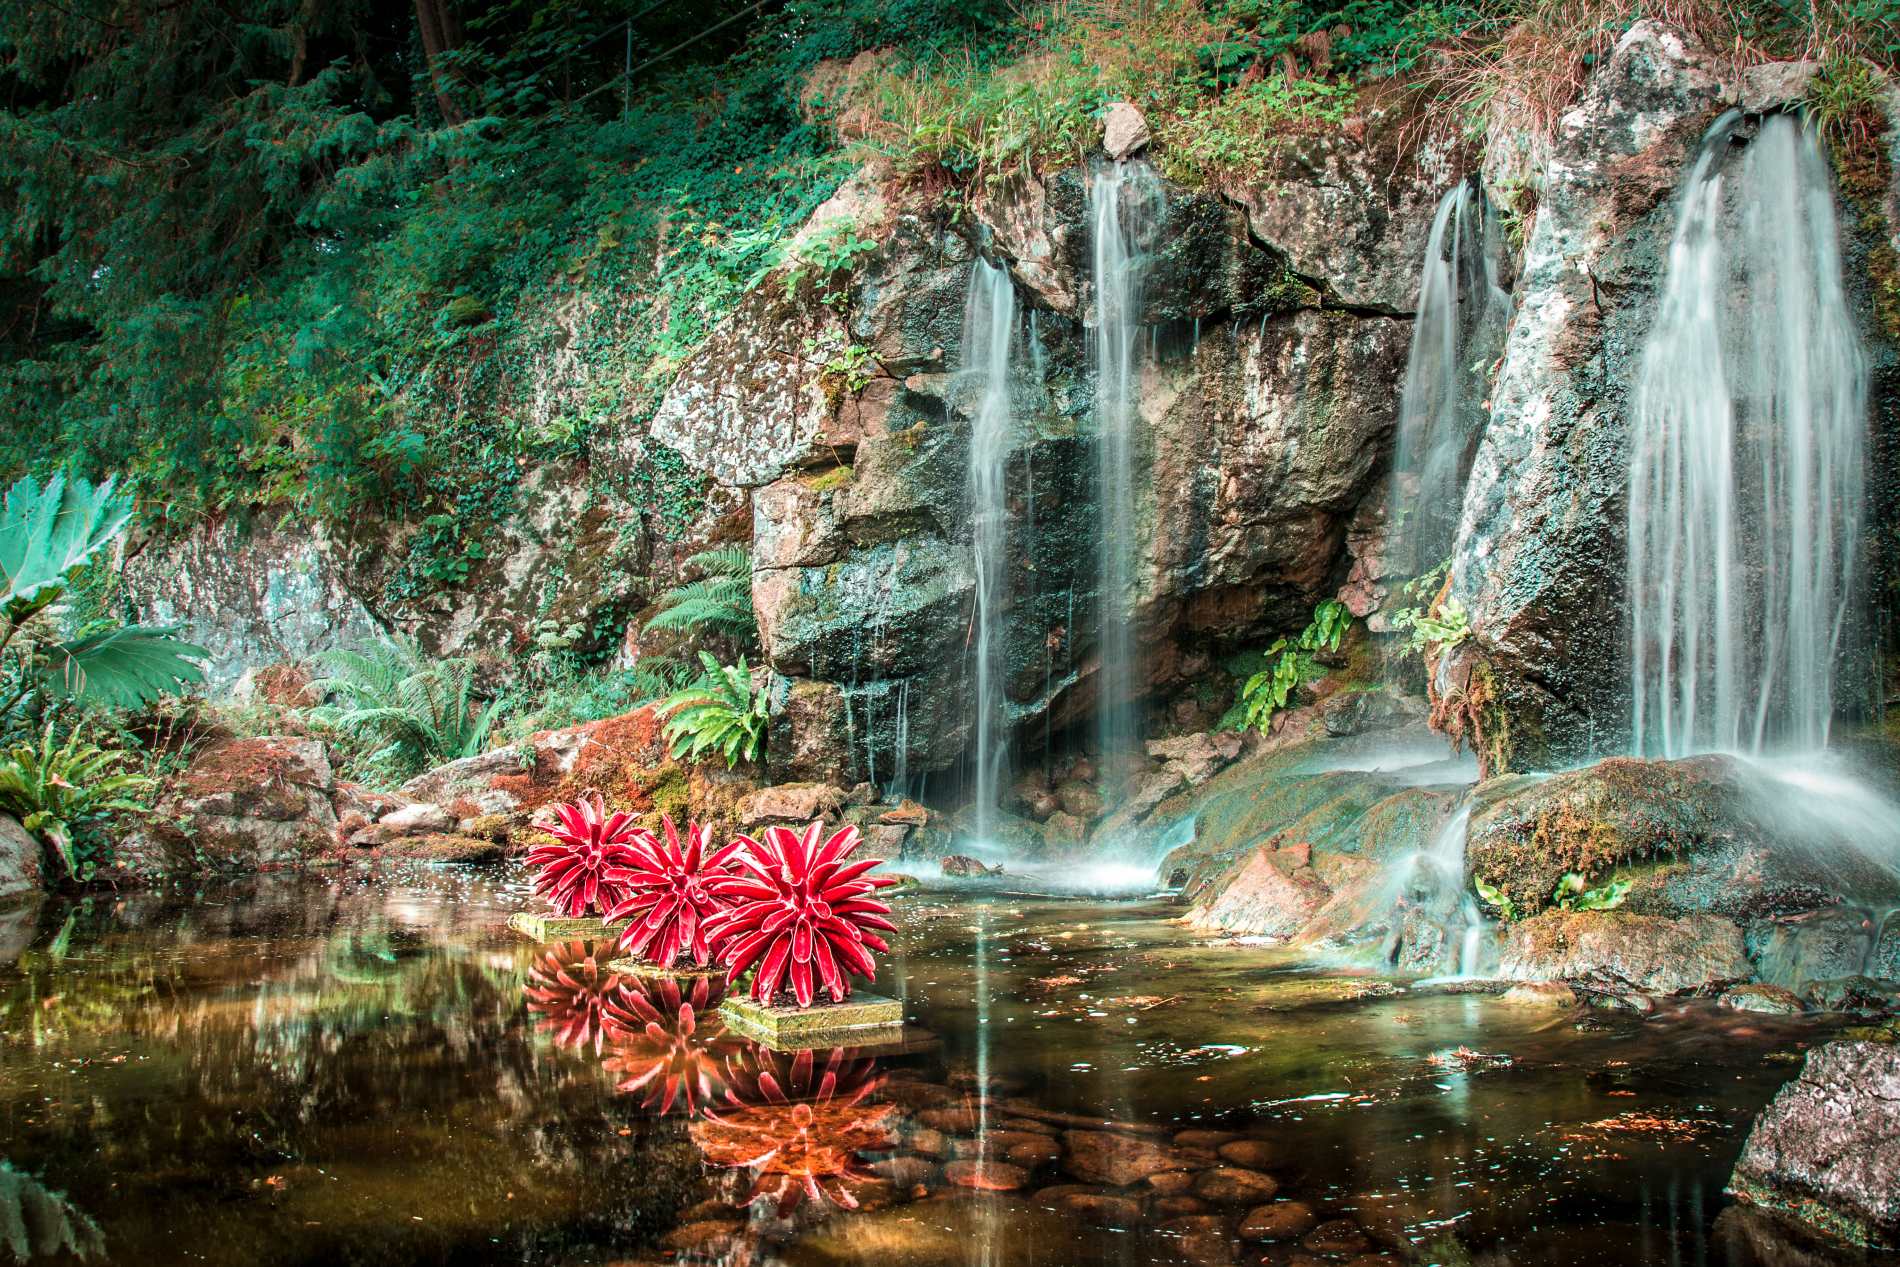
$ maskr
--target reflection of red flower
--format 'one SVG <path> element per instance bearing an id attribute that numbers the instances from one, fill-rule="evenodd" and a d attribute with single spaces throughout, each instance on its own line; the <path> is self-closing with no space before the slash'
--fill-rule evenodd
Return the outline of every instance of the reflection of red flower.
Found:
<path id="1" fill-rule="evenodd" d="M 610 878 L 626 892 L 624 898 L 606 912 L 609 920 L 631 919 L 619 938 L 622 949 L 668 968 L 682 950 L 689 950 L 696 964 L 706 965 L 711 953 L 706 931 L 707 919 L 726 905 L 713 894 L 719 883 L 731 877 L 727 859 L 739 848 L 738 841 L 708 855 L 706 849 L 707 827 L 689 823 L 684 847 L 671 817 L 663 817 L 664 841 L 645 834 L 631 846 L 635 862 L 613 869 Z"/>
<path id="2" fill-rule="evenodd" d="M 600 1052 L 604 1035 L 603 1021 L 607 1006 L 622 994 L 624 978 L 604 970 L 593 941 L 572 941 L 551 946 L 531 967 L 523 989 L 529 1010 L 541 1016 L 537 1029 L 551 1034 L 556 1045 L 581 1050 L 591 1044 L 596 1055 Z M 604 952 L 608 944 L 602 942 L 599 949 Z"/>
<path id="3" fill-rule="evenodd" d="M 634 824 L 630 815 L 618 811 L 609 818 L 599 795 L 554 807 L 558 822 L 541 826 L 555 840 L 532 847 L 526 862 L 535 869 L 534 888 L 563 915 L 574 919 L 615 906 L 627 895 L 625 885 L 613 877 L 614 870 L 639 864 L 633 845 L 652 838 Z"/>
<path id="4" fill-rule="evenodd" d="M 884 1150 L 895 1146 L 891 1128 L 896 1105 L 864 1103 L 881 1083 L 872 1060 L 856 1057 L 849 1049 L 833 1049 L 820 1064 L 811 1051 L 785 1055 L 754 1045 L 746 1058 L 728 1061 L 727 1108 L 691 1124 L 692 1137 L 710 1165 L 752 1168 L 756 1178 L 748 1202 L 764 1196 L 774 1201 L 779 1218 L 785 1217 L 804 1199 L 855 1209 L 859 1204 L 857 1190 L 877 1179 L 855 1159 L 859 1152 Z"/>
<path id="5" fill-rule="evenodd" d="M 644 1092 L 642 1105 L 667 1115 L 677 1102 L 687 1115 L 695 1114 L 725 1091 L 722 1062 L 734 1046 L 714 1010 L 723 992 L 723 984 L 702 976 L 683 994 L 679 980 L 667 978 L 650 981 L 627 979 L 618 997 L 607 1002 L 603 1020 L 613 1047 L 603 1066 L 611 1073 L 625 1076 L 616 1087 L 622 1093 Z"/>
<path id="6" fill-rule="evenodd" d="M 876 970 L 870 951 L 889 951 L 877 931 L 894 931 L 888 906 L 871 898 L 876 889 L 896 881 L 867 876 L 882 860 L 844 861 L 860 842 L 857 827 L 845 826 L 820 843 L 821 823 L 814 822 L 801 834 L 785 827 L 768 828 L 762 841 L 740 836 L 735 843 L 745 848 L 735 859 L 744 871 L 715 885 L 717 895 L 732 905 L 708 919 L 707 932 L 734 981 L 756 962 L 759 967 L 750 992 L 761 1001 L 769 1001 L 788 980 L 800 1007 L 811 1005 L 816 983 L 821 981 L 836 1002 L 849 995 L 849 973 L 871 978 Z"/>

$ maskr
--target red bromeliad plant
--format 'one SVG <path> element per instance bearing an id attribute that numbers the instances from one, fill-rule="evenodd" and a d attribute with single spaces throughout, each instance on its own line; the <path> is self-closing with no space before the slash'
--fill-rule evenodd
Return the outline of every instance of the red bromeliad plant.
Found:
<path id="1" fill-rule="evenodd" d="M 728 862 L 741 846 L 737 841 L 708 854 L 706 826 L 689 823 L 684 846 L 671 817 L 663 817 L 664 840 L 646 834 L 628 850 L 633 860 L 616 867 L 609 875 L 625 895 L 606 912 L 608 920 L 631 920 L 619 937 L 622 949 L 669 968 L 682 951 L 689 951 L 695 964 L 707 965 L 714 950 L 708 939 L 709 920 L 727 905 L 716 893 L 717 887 L 733 877 Z"/>
<path id="2" fill-rule="evenodd" d="M 617 998 L 607 1001 L 602 1019 L 613 1049 L 603 1065 L 611 1073 L 623 1076 L 616 1089 L 623 1094 L 642 1094 L 642 1106 L 665 1116 L 677 1106 L 689 1117 L 699 1113 L 727 1091 L 724 1064 L 735 1052 L 738 1041 L 727 1035 L 715 1011 L 724 987 L 712 978 L 699 977 L 685 990 L 679 980 L 628 981 Z"/>
<path id="3" fill-rule="evenodd" d="M 556 822 L 541 826 L 555 840 L 533 847 L 527 861 L 536 870 L 533 887 L 563 915 L 575 919 L 593 912 L 603 914 L 626 898 L 627 886 L 615 874 L 640 863 L 636 846 L 653 838 L 634 824 L 632 816 L 620 811 L 608 817 L 600 795 L 555 807 Z"/>
<path id="4" fill-rule="evenodd" d="M 859 1156 L 895 1148 L 896 1104 L 869 1102 L 883 1081 L 875 1073 L 875 1062 L 849 1049 L 835 1049 L 820 1058 L 811 1051 L 783 1055 L 755 1046 L 745 1058 L 728 1060 L 725 1103 L 689 1125 L 689 1132 L 708 1164 L 751 1171 L 755 1183 L 742 1205 L 762 1199 L 772 1202 L 780 1219 L 789 1216 L 802 1200 L 856 1210 L 860 1204 L 858 1193 L 879 1180 Z"/>
<path id="5" fill-rule="evenodd" d="M 707 921 L 707 933 L 733 981 L 756 963 L 759 967 L 750 992 L 757 1001 L 768 1002 L 788 982 L 800 1007 L 811 1005 L 820 982 L 838 1003 L 849 997 L 849 975 L 872 977 L 876 969 L 870 951 L 889 952 L 878 932 L 896 930 L 887 917 L 891 909 L 871 895 L 894 880 L 868 875 L 882 860 L 845 861 L 860 843 L 858 828 L 847 825 L 820 842 L 823 825 L 814 821 L 802 834 L 787 827 L 768 828 L 762 841 L 739 836 L 738 873 L 717 883 L 716 895 L 731 905 Z"/>
<path id="6" fill-rule="evenodd" d="M 582 1051 L 591 1046 L 597 1057 L 605 1036 L 610 1009 L 622 992 L 624 978 L 607 971 L 600 961 L 606 942 L 574 941 L 551 946 L 531 967 L 522 991 L 530 1011 L 541 1017 L 536 1028 L 551 1035 L 557 1046 Z"/>

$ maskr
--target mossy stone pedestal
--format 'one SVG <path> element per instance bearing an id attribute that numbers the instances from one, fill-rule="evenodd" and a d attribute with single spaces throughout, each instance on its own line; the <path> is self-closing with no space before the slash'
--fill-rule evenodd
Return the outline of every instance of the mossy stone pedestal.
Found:
<path id="1" fill-rule="evenodd" d="M 649 981 L 671 980 L 690 982 L 702 979 L 724 979 L 726 969 L 716 966 L 703 967 L 690 963 L 676 963 L 670 967 L 665 967 L 632 957 L 611 960 L 605 965 L 608 972 Z"/>
<path id="2" fill-rule="evenodd" d="M 625 926 L 625 922 L 613 923 L 597 917 L 571 918 L 536 912 L 523 911 L 510 915 L 507 927 L 527 939 L 542 943 L 578 939 L 617 938 Z"/>
<path id="3" fill-rule="evenodd" d="M 859 991 L 842 1003 L 824 1002 L 801 1008 L 794 1002 L 759 1003 L 748 995 L 731 995 L 722 1003 L 720 1013 L 728 1027 L 769 1047 L 797 1050 L 818 1046 L 887 1041 L 903 1032 L 903 1006 L 898 1000 Z"/>

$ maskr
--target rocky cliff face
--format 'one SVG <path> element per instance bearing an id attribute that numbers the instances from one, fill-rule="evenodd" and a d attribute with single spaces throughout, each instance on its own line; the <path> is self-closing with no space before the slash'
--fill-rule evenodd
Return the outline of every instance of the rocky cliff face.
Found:
<path id="1" fill-rule="evenodd" d="M 718 527 L 753 544 L 754 598 L 773 682 L 772 775 L 841 784 L 956 773 L 971 741 L 970 675 L 974 588 L 965 476 L 977 388 L 960 374 L 963 300 L 978 252 L 1008 268 L 1027 319 L 1014 373 L 1003 675 L 1006 713 L 1019 754 L 1093 715 L 1097 676 L 1097 443 L 1090 358 L 1089 168 L 1012 175 L 973 192 L 962 215 L 867 168 L 815 215 L 800 244 L 843 224 L 878 247 L 833 273 L 799 262 L 768 278 L 680 369 L 649 424 L 605 446 L 623 466 L 665 451 L 706 494 L 683 541 L 659 541 L 640 496 L 605 495 L 553 468 L 525 471 L 515 512 L 487 535 L 468 579 L 428 598 L 390 601 L 384 561 L 400 541 L 337 543 L 228 528 L 137 558 L 129 570 L 137 599 L 214 647 L 217 680 L 400 625 L 440 652 L 517 654 L 541 620 L 623 629 L 685 552 Z M 1374 614 L 1396 578 L 1381 574 L 1382 509 L 1421 256 L 1437 197 L 1472 166 L 1463 152 L 1401 146 L 1399 119 L 1373 111 L 1323 135 L 1287 138 L 1265 168 L 1211 190 L 1171 188 L 1149 248 L 1137 417 L 1137 647 L 1154 707 L 1210 676 L 1220 657 L 1300 627 L 1318 599 L 1342 593 L 1357 616 Z M 1647 21 L 1626 34 L 1548 142 L 1497 119 L 1485 146 L 1489 195 L 1531 228 L 1507 271 L 1516 307 L 1462 517 L 1449 590 L 1469 614 L 1471 635 L 1434 667 L 1439 722 L 1475 745 L 1488 771 L 1538 769 L 1625 747 L 1623 535 L 1630 386 L 1664 263 L 1674 190 L 1709 119 L 1737 100 L 1754 110 L 1782 107 L 1802 93 L 1801 67 L 1765 68 L 1725 81 L 1710 53 Z M 1888 378 L 1877 396 L 1900 427 L 1891 345 L 1875 341 Z M 1860 250 L 1892 230 L 1857 219 Z M 585 378 L 572 356 L 548 373 Z M 1856 281 L 1871 333 L 1873 293 Z"/>
<path id="2" fill-rule="evenodd" d="M 1813 66 L 1785 63 L 1722 79 L 1715 58 L 1669 27 L 1643 21 L 1628 32 L 1564 118 L 1543 164 L 1536 209 L 1516 288 L 1517 307 L 1466 496 L 1452 574 L 1452 591 L 1469 614 L 1472 636 L 1439 664 L 1433 685 L 1443 719 L 1474 746 L 1488 770 L 1536 770 L 1627 749 L 1629 723 L 1627 622 L 1624 603 L 1628 462 L 1635 378 L 1667 261 L 1677 188 L 1705 129 L 1725 108 L 1786 109 L 1798 104 Z M 1863 285 L 1856 293 L 1865 340 L 1887 378 L 1895 373 L 1892 339 L 1875 318 L 1872 293 Z M 1861 222 L 1849 253 L 1862 254 L 1886 231 Z M 1883 393 L 1882 431 L 1900 425 L 1892 390 Z M 1495 199 L 1508 199 L 1501 169 L 1486 172 Z M 1490 149 L 1501 156 L 1524 151 L 1506 136 Z"/>
<path id="3" fill-rule="evenodd" d="M 834 317 L 765 289 L 686 370 L 662 418 L 695 418 L 671 440 L 716 480 L 752 491 L 756 607 L 776 685 L 775 774 L 845 783 L 953 769 L 970 739 L 967 673 L 975 587 L 964 495 L 971 423 L 979 388 L 961 376 L 960 318 L 977 242 L 1010 272 L 1027 313 L 1027 352 L 1014 367 L 1004 671 L 1007 714 L 1021 749 L 1093 712 L 1097 655 L 1096 443 L 1088 347 L 1092 281 L 1087 263 L 1087 171 L 1072 168 L 1042 179 L 1016 178 L 976 200 L 977 225 L 947 226 L 924 207 L 868 202 L 859 214 L 882 217 L 880 250 L 849 283 L 848 301 Z M 1248 187 L 1221 195 L 1170 188 L 1151 246 L 1138 415 L 1137 638 L 1149 690 L 1160 696 L 1210 671 L 1213 656 L 1298 624 L 1349 570 L 1348 525 L 1379 485 L 1409 338 L 1410 260 L 1419 252 L 1445 163 L 1407 159 L 1390 182 L 1395 124 L 1370 120 L 1372 141 L 1317 140 Z M 798 348 L 868 348 L 880 373 L 857 384 Z"/>

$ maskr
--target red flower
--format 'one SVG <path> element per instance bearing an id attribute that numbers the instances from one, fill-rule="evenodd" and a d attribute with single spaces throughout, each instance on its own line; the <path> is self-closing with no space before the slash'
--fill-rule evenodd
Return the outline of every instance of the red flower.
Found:
<path id="1" fill-rule="evenodd" d="M 736 858 L 743 871 L 717 883 L 716 894 L 731 905 L 707 920 L 707 933 L 732 982 L 756 962 L 759 966 L 750 993 L 761 1002 L 769 1002 L 788 979 L 800 1007 L 812 1004 L 816 982 L 822 982 L 835 1002 L 849 995 L 848 974 L 873 977 L 875 968 L 870 951 L 889 952 L 877 931 L 894 931 L 889 907 L 869 896 L 894 880 L 867 876 L 882 860 L 844 861 L 860 842 L 858 828 L 846 825 L 819 844 L 822 823 L 814 822 L 801 834 L 785 827 L 769 827 L 762 842 L 741 836 L 735 843 L 745 848 Z"/>
<path id="2" fill-rule="evenodd" d="M 755 1183 L 742 1205 L 763 1198 L 772 1201 L 780 1218 L 788 1217 L 802 1200 L 858 1209 L 858 1190 L 878 1181 L 858 1156 L 894 1148 L 895 1104 L 864 1103 L 881 1086 L 873 1062 L 848 1049 L 833 1049 L 819 1065 L 817 1055 L 808 1051 L 788 1056 L 754 1047 L 750 1060 L 728 1061 L 727 1106 L 692 1123 L 688 1130 L 708 1164 L 752 1170 Z"/>
<path id="3" fill-rule="evenodd" d="M 562 915 L 576 919 L 592 912 L 604 912 L 625 898 L 625 886 L 613 878 L 614 870 L 636 865 L 639 859 L 633 845 L 643 840 L 651 843 L 651 835 L 634 825 L 632 816 L 618 811 L 608 819 L 600 796 L 554 807 L 559 823 L 540 825 L 555 841 L 535 846 L 528 855 L 528 864 L 536 869 L 534 886 Z"/>
<path id="4" fill-rule="evenodd" d="M 529 1010 L 542 1017 L 536 1029 L 550 1033 L 556 1045 L 581 1050 L 591 1045 L 597 1056 L 602 1048 L 606 1008 L 622 994 L 624 978 L 604 970 L 592 941 L 571 941 L 552 946 L 531 967 L 523 989 Z"/>
<path id="5" fill-rule="evenodd" d="M 706 856 L 706 827 L 690 823 L 684 849 L 671 817 L 663 817 L 664 842 L 646 833 L 629 851 L 633 860 L 613 868 L 609 877 L 625 894 L 606 914 L 609 920 L 631 919 L 619 937 L 622 949 L 669 968 L 682 949 L 690 950 L 695 964 L 706 965 L 712 955 L 706 932 L 708 918 L 724 908 L 725 903 L 714 894 L 715 885 L 731 877 L 728 859 L 739 849 L 738 841 Z"/>
<path id="6" fill-rule="evenodd" d="M 724 988 L 712 978 L 699 977 L 685 993 L 677 979 L 626 982 L 618 997 L 605 1003 L 603 1022 L 614 1048 L 603 1065 L 610 1073 L 626 1075 L 616 1088 L 623 1093 L 644 1093 L 643 1106 L 667 1115 L 677 1103 L 689 1117 L 695 1114 L 725 1092 L 722 1062 L 735 1045 L 712 1009 L 718 1004 Z"/>

